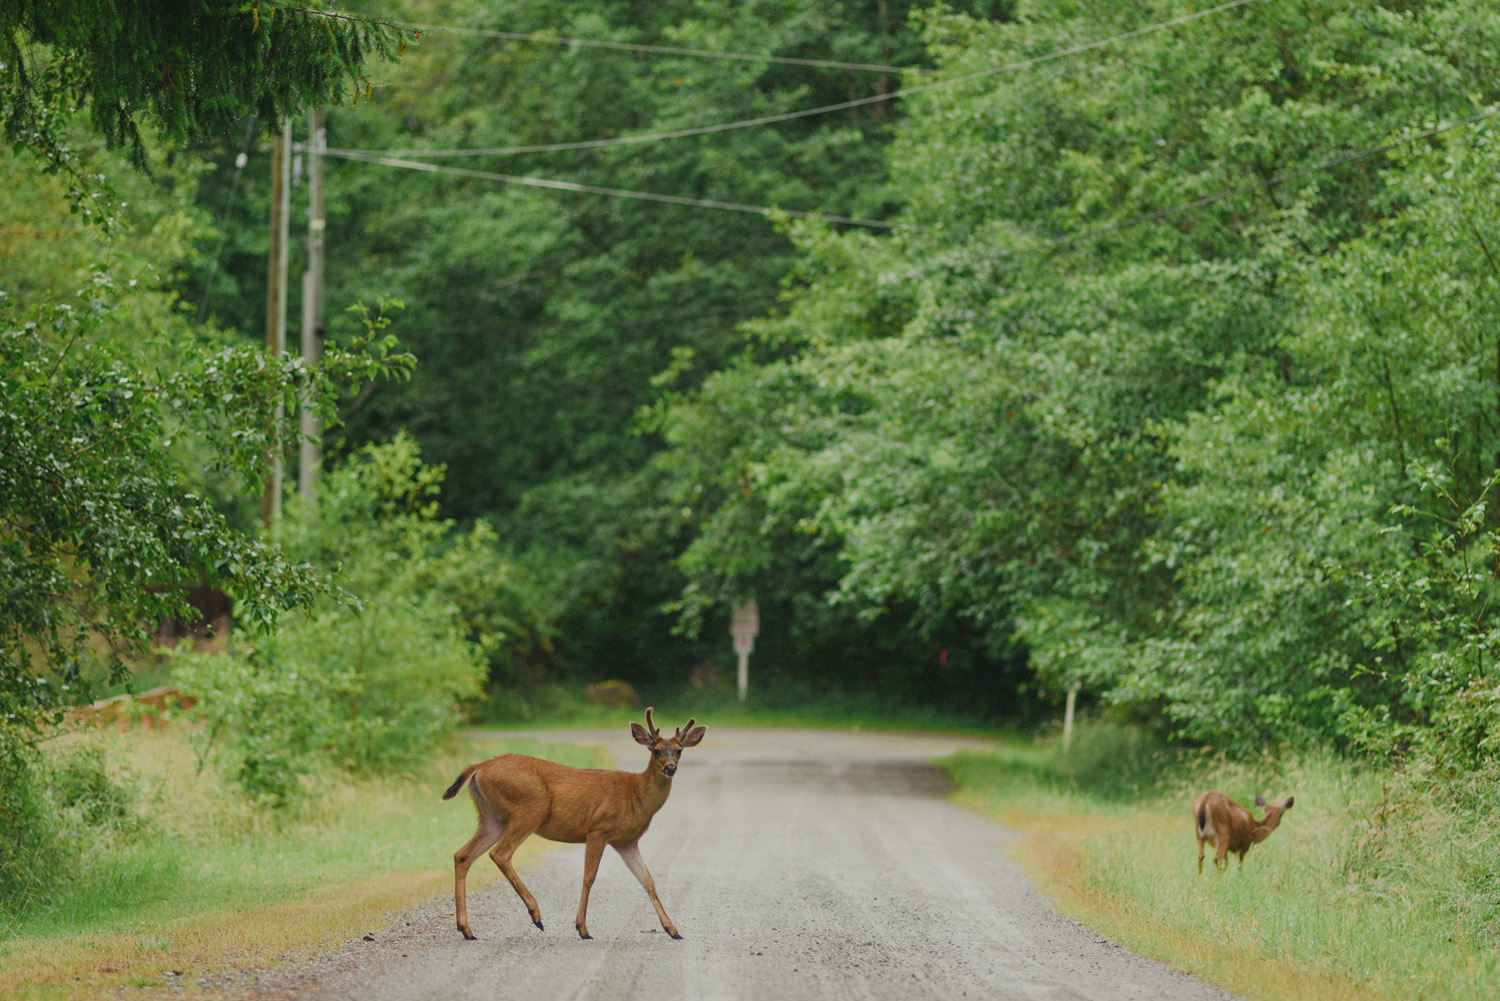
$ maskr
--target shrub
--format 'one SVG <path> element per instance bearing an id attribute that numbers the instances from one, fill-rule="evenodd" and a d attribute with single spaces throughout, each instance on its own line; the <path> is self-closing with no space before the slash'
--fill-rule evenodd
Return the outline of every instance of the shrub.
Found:
<path id="1" fill-rule="evenodd" d="M 57 819 L 48 808 L 43 782 L 40 778 L 40 753 L 32 747 L 4 749 L 9 753 L 0 753 L 0 916 L 17 912 L 28 905 L 49 888 L 61 862 Z"/>
<path id="2" fill-rule="evenodd" d="M 186 657 L 177 680 L 199 697 L 205 753 L 220 754 L 246 793 L 270 805 L 283 805 L 298 797 L 321 770 L 390 771 L 409 766 L 461 719 L 460 704 L 480 694 L 490 658 L 511 645 L 536 641 L 525 622 L 531 605 L 508 585 L 517 579 L 494 548 L 494 534 L 482 525 L 462 535 L 435 514 L 442 469 L 422 464 L 413 440 L 403 434 L 389 444 L 364 448 L 326 478 L 318 508 L 291 512 L 281 542 L 288 553 L 335 572 L 345 595 L 287 616 L 278 632 L 251 648 L 224 655 Z"/>
<path id="3" fill-rule="evenodd" d="M 88 856 L 102 848 L 133 839 L 141 830 L 135 810 L 139 790 L 129 776 L 121 777 L 110 768 L 103 749 L 95 739 L 52 739 L 40 747 L 28 739 L 0 748 L 0 920 L 32 908 L 66 880 L 80 878 Z M 47 730 L 46 736 L 57 737 L 56 730 Z"/>

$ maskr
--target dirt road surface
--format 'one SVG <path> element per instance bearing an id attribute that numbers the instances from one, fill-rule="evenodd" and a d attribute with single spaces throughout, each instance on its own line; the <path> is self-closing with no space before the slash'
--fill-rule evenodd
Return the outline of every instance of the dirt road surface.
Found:
<path id="1" fill-rule="evenodd" d="M 684 938 L 675 942 L 662 932 L 645 894 L 614 851 L 607 851 L 589 902 L 589 942 L 572 929 L 583 872 L 581 846 L 560 846 L 521 874 L 540 904 L 547 931 L 537 931 L 507 883 L 469 894 L 469 912 L 478 941 L 465 941 L 454 927 L 452 898 L 435 900 L 323 961 L 285 972 L 280 986 L 295 997 L 387 1001 L 692 999 L 699 1001 L 815 999 L 997 999 L 1021 1001 L 1192 1001 L 1229 998 L 1221 991 L 1128 952 L 1055 912 L 1000 849 L 1010 832 L 984 817 L 945 801 L 946 780 L 930 759 L 976 743 L 959 738 L 781 730 L 726 730 L 710 724 L 708 740 L 684 754 L 671 797 L 640 844 L 662 900 Z M 536 735 L 603 745 L 626 767 L 645 767 L 645 753 L 621 732 Z M 433 845 L 447 859 L 460 845 Z M 461 798 L 452 809 L 473 811 Z"/>

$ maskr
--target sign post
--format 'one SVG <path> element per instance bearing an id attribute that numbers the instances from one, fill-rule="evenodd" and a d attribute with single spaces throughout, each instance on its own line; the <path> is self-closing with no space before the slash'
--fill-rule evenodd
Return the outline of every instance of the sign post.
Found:
<path id="1" fill-rule="evenodd" d="M 1063 748 L 1065 755 L 1071 746 L 1074 724 L 1076 699 L 1082 683 L 1075 680 L 1069 688 L 1066 697 L 1063 739 Z"/>
<path id="2" fill-rule="evenodd" d="M 752 600 L 733 607 L 730 631 L 734 641 L 734 648 L 738 656 L 737 693 L 738 701 L 742 702 L 746 700 L 748 688 L 748 658 L 754 647 L 754 641 L 759 629 L 758 608 L 756 602 Z"/>

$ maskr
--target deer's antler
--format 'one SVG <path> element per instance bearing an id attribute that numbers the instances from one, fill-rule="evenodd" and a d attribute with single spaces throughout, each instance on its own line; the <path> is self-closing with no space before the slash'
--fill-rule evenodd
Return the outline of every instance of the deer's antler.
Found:
<path id="1" fill-rule="evenodd" d="M 685 733 L 691 730 L 696 722 L 695 718 L 690 718 L 686 725 L 677 728 L 675 736 L 679 738 Z"/>
<path id="2" fill-rule="evenodd" d="M 648 707 L 645 712 L 645 719 L 648 732 L 653 739 L 659 737 L 659 731 L 655 726 L 652 720 L 653 707 Z"/>

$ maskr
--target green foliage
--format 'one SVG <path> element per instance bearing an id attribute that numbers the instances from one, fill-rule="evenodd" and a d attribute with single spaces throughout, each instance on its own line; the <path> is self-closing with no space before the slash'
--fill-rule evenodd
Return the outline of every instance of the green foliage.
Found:
<path id="1" fill-rule="evenodd" d="M 0 732 L 0 738 L 14 743 L 0 755 L 0 938 L 21 914 L 45 904 L 69 882 L 80 879 L 89 854 L 117 851 L 134 843 L 145 830 L 137 810 L 140 794 L 135 779 L 110 764 L 99 741 L 88 736 L 69 736 L 41 749 Z"/>
<path id="2" fill-rule="evenodd" d="M 1496 434 L 1494 130 L 1488 121 L 1326 169 L 1327 161 L 1465 117 L 1500 98 L 1500 63 L 1490 58 L 1500 21 L 1490 4 L 1453 0 L 1425 5 L 1261 2 L 1015 73 L 932 91 L 912 101 L 891 148 L 891 181 L 906 203 L 889 237 L 794 226 L 802 255 L 783 294 L 787 314 L 747 325 L 758 343 L 691 392 L 665 397 L 651 417 L 672 448 L 658 463 L 693 516 L 693 537 L 677 564 L 689 578 L 680 606 L 689 622 L 741 594 L 764 593 L 820 556 L 813 592 L 869 621 L 911 607 L 920 623 L 964 622 L 997 657 L 1020 640 L 1037 678 L 1056 692 L 1078 680 L 1122 714 L 1166 719 L 1175 735 L 1242 753 L 1297 740 L 1406 749 L 1417 732 L 1456 736 L 1455 762 L 1488 756 L 1495 650 L 1486 616 Z M 943 11 L 929 17 L 927 40 L 949 78 L 1064 49 L 1185 13 L 1181 4 L 1036 3 L 1015 23 L 988 24 Z M 1419 470 L 1448 463 L 1451 501 L 1422 495 Z M 1429 513 L 1456 524 L 1427 539 Z M 1178 213 L 1188 202 L 1251 189 Z"/>
<path id="3" fill-rule="evenodd" d="M 63 860 L 56 816 L 50 813 L 37 772 L 38 753 L 33 746 L 11 747 L 0 758 L 0 916 L 6 916 L 37 899 L 49 888 Z"/>
<path id="4" fill-rule="evenodd" d="M 329 160 L 329 296 L 350 299 L 397 288 L 407 305 L 402 335 L 423 361 L 410 385 L 385 388 L 352 404 L 351 441 L 383 441 L 404 427 L 421 441 L 425 457 L 449 470 L 442 510 L 455 518 L 488 518 L 557 600 L 557 645 L 513 677 L 539 682 L 625 676 L 636 682 L 680 684 L 692 666 L 709 657 L 729 658 L 728 640 L 694 641 L 673 634 L 673 617 L 660 609 L 682 586 L 671 560 L 690 540 L 692 525 L 647 462 L 663 445 L 658 434 L 633 432 L 634 415 L 662 390 L 686 391 L 744 348 L 736 322 L 774 308 L 779 282 L 796 260 L 796 248 L 776 222 L 754 216 L 549 191 Z M 765 115 L 892 91 L 901 75 L 508 41 L 438 30 L 425 34 L 396 72 L 381 72 L 370 104 L 328 115 L 329 144 L 341 148 L 440 149 L 527 145 L 655 132 Z M 899 196 L 885 184 L 883 155 L 900 102 L 757 128 L 621 148 L 440 161 L 449 164 L 605 186 L 875 218 L 887 217 Z M 632 3 L 526 1 L 505 7 L 503 27 L 570 37 L 893 65 L 928 63 L 908 2 L 864 0 Z M 241 187 L 213 309 L 223 321 L 249 331 L 263 309 L 263 160 L 252 160 Z M 853 615 L 830 616 L 798 597 L 821 618 L 819 640 L 784 643 L 788 669 L 815 675 L 843 650 L 878 646 Z M 489 29 L 501 26 L 492 4 L 415 1 L 380 11 L 412 22 Z M 224 205 L 230 171 L 205 181 L 203 204 Z M 937 652 L 912 631 L 901 640 L 930 660 Z M 1005 15 L 1011 4 L 964 3 L 961 9 Z M 226 145 L 211 152 L 223 164 L 237 151 Z M 202 288 L 201 270 L 184 289 Z"/>
<path id="5" fill-rule="evenodd" d="M 280 538 L 287 551 L 337 575 L 351 601 L 325 600 L 286 618 L 279 631 L 250 648 L 229 654 L 188 657 L 176 673 L 179 683 L 202 700 L 194 712 L 204 720 L 203 754 L 221 757 L 247 795 L 274 806 L 284 805 L 307 793 L 310 781 L 331 767 L 354 773 L 397 771 L 415 765 L 460 718 L 458 704 L 479 695 L 487 672 L 487 657 L 523 656 L 528 646 L 545 642 L 527 592 L 493 548 L 493 535 L 482 523 L 466 535 L 455 535 L 453 523 L 435 516 L 443 470 L 421 463 L 414 440 L 401 434 L 390 445 L 365 447 L 325 477 L 316 507 L 293 512 Z"/>
<path id="6" fill-rule="evenodd" d="M 67 703 L 91 664 L 102 663 L 118 678 L 128 658 L 143 651 L 159 618 L 184 611 L 184 590 L 206 579 L 234 594 L 245 625 L 272 625 L 281 612 L 329 589 L 328 581 L 263 541 L 231 528 L 223 513 L 181 483 L 185 440 L 207 450 L 199 459 L 224 476 L 253 482 L 268 450 L 282 448 L 296 433 L 291 421 L 274 417 L 275 404 L 311 406 L 326 419 L 334 419 L 335 385 L 406 371 L 410 358 L 391 354 L 389 338 L 371 333 L 346 349 L 334 348 L 314 367 L 293 359 L 269 364 L 261 349 L 179 343 L 183 355 L 174 369 L 147 367 L 135 353 L 102 334 L 105 317 L 135 294 L 100 268 L 91 284 L 63 302 L 44 302 L 22 314 L 0 297 L 0 367 L 7 388 L 0 414 L 0 553 L 0 594 L 0 709 L 10 726 L 35 726 L 40 714 Z"/>
<path id="7" fill-rule="evenodd" d="M 364 71 L 371 57 L 397 58 L 415 32 L 373 18 L 281 0 L 207 0 L 186 4 L 163 1 L 123 4 L 93 0 L 63 4 L 32 0 L 15 0 L 0 7 L 0 113 L 5 141 L 40 154 L 47 170 L 69 175 L 74 209 L 111 223 L 116 206 L 98 190 L 104 176 L 95 174 L 65 132 L 75 109 L 88 108 L 93 125 L 111 148 L 125 147 L 137 167 L 147 162 L 140 124 L 149 120 L 163 140 L 172 145 L 217 139 L 247 114 L 258 114 L 268 127 L 312 104 L 338 104 L 350 93 L 356 102 L 370 92 Z"/>

